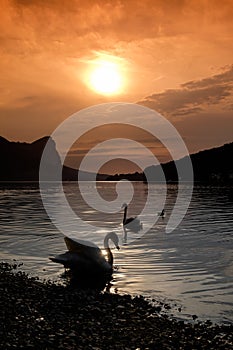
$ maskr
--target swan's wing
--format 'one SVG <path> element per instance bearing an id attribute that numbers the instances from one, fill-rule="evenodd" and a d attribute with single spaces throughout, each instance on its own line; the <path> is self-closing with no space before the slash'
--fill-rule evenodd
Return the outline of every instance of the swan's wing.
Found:
<path id="1" fill-rule="evenodd" d="M 60 254 L 54 257 L 55 258 L 50 258 L 51 261 L 58 263 L 63 264 L 65 268 L 74 268 L 78 266 L 79 264 L 84 262 L 82 258 L 80 258 L 78 254 L 70 252 L 67 252 L 63 254 Z"/>
<path id="2" fill-rule="evenodd" d="M 91 260 L 87 259 L 84 257 L 72 252 L 66 252 L 66 253 L 58 255 L 53 258 L 50 258 L 51 261 L 62 264 L 65 268 L 69 268 L 73 271 L 81 273 L 87 273 L 88 271 L 92 271 L 93 267 L 93 264 Z"/>
<path id="3" fill-rule="evenodd" d="M 79 239 L 79 240 L 72 238 L 68 237 L 64 237 L 65 242 L 67 247 L 70 252 L 83 253 L 90 255 L 94 253 L 95 255 L 96 253 L 97 252 L 101 252 L 100 248 L 95 244 L 92 242 L 87 241 Z"/>
<path id="4" fill-rule="evenodd" d="M 131 218 L 127 218 L 125 221 L 125 223 L 126 225 L 132 222 L 134 219 L 133 217 L 129 217 Z"/>
<path id="5" fill-rule="evenodd" d="M 134 223 L 138 225 L 140 225 L 140 221 L 139 218 L 135 217 L 134 219 Z"/>
<path id="6" fill-rule="evenodd" d="M 125 224 L 124 225 L 125 228 L 130 230 L 131 231 L 136 233 L 140 231 L 141 230 L 143 226 L 139 219 L 136 217 L 132 217 L 128 219 L 127 219 Z"/>
<path id="7" fill-rule="evenodd" d="M 131 217 L 127 219 L 126 220 L 124 225 L 130 224 L 133 225 L 140 225 L 140 220 L 136 217 Z"/>
<path id="8" fill-rule="evenodd" d="M 105 259 L 100 248 L 95 244 L 91 242 L 83 240 L 79 240 L 72 238 L 68 237 L 64 237 L 65 242 L 69 251 L 70 252 L 75 253 L 87 260 L 89 260 L 99 264 L 104 263 Z"/>
<path id="9" fill-rule="evenodd" d="M 69 251 L 65 253 L 58 255 L 53 258 L 50 258 L 51 261 L 62 264 L 65 268 L 69 268 L 75 272 L 77 272 L 85 275 L 86 272 L 86 274 L 98 272 L 102 271 L 103 272 L 107 272 L 111 270 L 111 267 L 105 259 L 101 260 L 100 258 L 96 259 L 92 259 L 88 258 L 84 255 L 80 255 L 75 252 L 71 252 Z"/>

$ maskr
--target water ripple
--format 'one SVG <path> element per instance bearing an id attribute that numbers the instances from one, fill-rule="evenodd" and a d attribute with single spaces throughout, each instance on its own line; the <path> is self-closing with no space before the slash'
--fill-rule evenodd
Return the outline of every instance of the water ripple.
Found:
<path id="1" fill-rule="evenodd" d="M 177 188 L 173 185 L 168 188 L 166 206 L 166 216 L 164 220 L 159 220 L 145 236 L 129 245 L 125 242 L 120 251 L 114 250 L 115 262 L 119 268 L 115 275 L 114 285 L 119 291 L 145 295 L 161 300 L 171 300 L 182 305 L 183 316 L 190 314 L 198 314 L 200 318 L 216 321 L 233 321 L 232 307 L 233 303 L 233 202 L 229 198 L 230 188 L 199 187 L 195 188 L 191 205 L 185 217 L 179 227 L 169 234 L 165 234 L 165 227 L 176 199 Z M 38 275 L 42 278 L 58 279 L 62 272 L 62 268 L 49 261 L 48 257 L 66 250 L 62 235 L 50 221 L 42 205 L 39 190 L 36 185 L 25 185 L 12 187 L 0 186 L 0 219 L 1 259 L 7 260 L 16 259 L 24 262 L 24 269 L 31 274 Z M 115 230 L 119 236 L 123 238 L 122 219 L 121 214 L 102 214 L 88 207 L 75 193 L 75 186 L 68 183 L 65 187 L 70 202 L 75 210 L 79 211 L 83 219 L 90 223 L 101 226 L 105 225 L 105 229 L 97 230 L 96 234 L 99 238 L 99 243 L 102 247 L 103 235 L 110 230 Z M 146 191 L 145 184 L 136 184 L 138 196 L 132 207 L 136 216 L 141 205 L 145 202 Z M 113 184 L 99 183 L 99 190 L 103 191 L 103 198 L 113 198 L 115 194 L 115 188 Z M 62 215 L 62 208 L 59 203 L 59 195 L 48 190 L 48 195 L 53 197 L 55 209 Z M 82 230 L 82 222 L 77 220 L 77 229 Z M 93 187 L 87 184 L 87 192 Z M 86 237 L 92 239 L 87 231 Z M 69 225 L 64 217 L 64 224 Z"/>

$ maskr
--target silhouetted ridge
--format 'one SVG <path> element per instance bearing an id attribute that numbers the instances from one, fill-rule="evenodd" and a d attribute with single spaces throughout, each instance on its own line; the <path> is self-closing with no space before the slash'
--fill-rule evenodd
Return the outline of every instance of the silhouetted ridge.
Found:
<path id="1" fill-rule="evenodd" d="M 1 165 L 0 180 L 3 181 L 38 181 L 39 177 L 39 169 L 41 157 L 45 146 L 50 137 L 45 137 L 32 143 L 18 142 L 12 142 L 5 140 L 8 142 L 0 142 L 0 161 Z M 55 163 L 59 165 L 60 159 L 55 148 L 55 144 L 54 142 L 53 157 L 53 161 L 47 165 L 49 170 Z"/>
<path id="2" fill-rule="evenodd" d="M 120 174 L 110 175 L 105 179 L 108 181 L 119 181 L 125 179 L 129 180 L 130 181 L 144 181 L 145 179 L 144 174 L 142 173 L 136 172 L 134 173 Z"/>
<path id="3" fill-rule="evenodd" d="M 48 175 L 48 180 L 55 180 L 54 175 L 61 166 L 61 162 L 54 140 L 48 136 L 41 138 L 31 143 L 19 142 L 11 142 L 0 136 L 0 163 L 1 167 L 0 176 L 0 181 L 39 181 L 39 170 L 41 158 L 45 145 L 50 141 L 50 153 L 45 165 Z M 190 156 L 193 166 L 195 182 L 199 183 L 216 184 L 233 184 L 233 142 L 222 146 L 207 150 L 201 151 Z M 181 176 L 180 181 L 185 181 L 189 180 L 188 174 L 185 173 L 186 169 L 185 164 L 187 157 L 181 159 L 162 164 L 159 166 L 153 165 L 146 168 L 143 173 L 125 174 L 118 174 L 110 176 L 102 174 L 97 174 L 97 180 L 103 180 L 118 181 L 122 179 L 127 179 L 131 181 L 168 182 L 178 182 L 176 166 L 180 166 L 183 170 Z M 95 180 L 94 174 L 87 172 L 83 172 L 64 166 L 63 169 L 63 180 L 72 181 L 77 181 L 79 174 L 79 179 L 88 181 Z"/>
<path id="4" fill-rule="evenodd" d="M 56 145 L 53 139 L 49 136 L 45 136 L 31 143 L 21 142 L 11 142 L 0 136 L 0 162 L 1 166 L 0 177 L 0 181 L 39 181 L 39 176 L 40 162 L 45 147 L 48 142 L 49 152 L 44 164 L 44 170 L 45 170 L 43 179 L 47 181 L 54 181 L 58 180 L 57 173 L 58 175 L 61 168 L 61 161 L 58 153 L 56 149 Z M 64 166 L 62 172 L 63 176 L 63 180 L 72 181 L 77 181 L 79 175 L 81 180 L 93 180 L 93 174 L 86 172 L 80 172 L 77 170 Z M 106 175 L 98 174 L 97 176 L 97 180 L 105 180 Z"/>
<path id="5" fill-rule="evenodd" d="M 193 166 L 194 180 L 196 183 L 215 184 L 233 184 L 233 142 L 222 146 L 198 152 L 190 155 L 191 161 Z M 152 165 L 144 169 L 144 173 L 124 174 L 118 174 L 107 177 L 107 180 L 112 181 L 117 181 L 122 179 L 126 179 L 132 181 L 157 182 L 165 182 L 169 183 L 178 182 L 177 166 L 183 169 L 179 181 L 188 181 L 189 177 L 188 170 L 186 166 L 187 156 L 178 160 L 165 163 L 159 165 Z"/>
<path id="6" fill-rule="evenodd" d="M 192 154 L 190 156 L 192 163 L 194 175 L 194 180 L 196 183 L 219 184 L 226 184 L 233 183 L 233 143 L 229 143 L 222 146 Z M 171 161 L 167 163 L 161 165 L 165 175 L 167 182 L 177 182 L 178 178 L 177 176 L 176 165 L 182 167 L 184 171 L 180 180 L 183 181 L 187 181 L 189 177 L 185 173 L 185 169 L 186 169 L 184 165 L 188 157 L 185 157 L 176 161 Z M 160 181 L 160 178 L 158 176 L 158 166 L 150 166 L 152 167 L 147 167 L 144 171 L 145 174 L 149 176 L 150 181 Z"/>
<path id="7" fill-rule="evenodd" d="M 9 141 L 5 138 L 0 136 L 0 144 L 8 143 L 11 141 Z"/>
<path id="8" fill-rule="evenodd" d="M 45 136 L 41 138 L 32 142 L 31 145 L 44 144 L 45 145 L 50 138 L 49 136 Z"/>

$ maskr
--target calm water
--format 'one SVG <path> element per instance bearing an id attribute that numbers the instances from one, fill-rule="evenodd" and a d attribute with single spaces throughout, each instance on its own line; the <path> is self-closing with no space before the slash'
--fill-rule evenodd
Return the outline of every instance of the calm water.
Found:
<path id="1" fill-rule="evenodd" d="M 166 206 L 166 215 L 164 219 L 160 218 L 151 230 L 143 237 L 136 233 L 129 234 L 128 242 L 124 234 L 121 222 L 123 213 L 112 214 L 100 213 L 87 206 L 78 193 L 75 184 L 67 183 L 65 187 L 65 191 L 74 211 L 78 212 L 82 219 L 77 218 L 73 223 L 67 222 L 63 212 L 63 206 L 60 202 L 59 192 L 54 186 L 47 194 L 53 202 L 53 207 L 57 214 L 71 230 L 75 230 L 87 239 L 92 240 L 93 234 L 88 233 L 82 220 L 97 226 L 95 240 L 102 247 L 102 242 L 106 232 L 114 230 L 123 242 L 120 251 L 113 250 L 115 259 L 114 263 L 118 268 L 114 275 L 114 283 L 112 291 L 117 287 L 119 293 L 128 292 L 134 294 L 139 294 L 165 302 L 171 303 L 173 307 L 171 312 L 182 318 L 189 318 L 193 314 L 197 314 L 201 320 L 209 319 L 215 322 L 233 322 L 233 201 L 231 188 L 199 187 L 195 188 L 189 210 L 182 222 L 172 233 L 166 233 L 165 228 L 175 201 L 177 190 L 176 186 L 168 186 Z M 48 257 L 66 251 L 62 235 L 49 219 L 42 205 L 39 189 L 33 184 L 22 184 L 8 185 L 0 184 L 0 222 L 1 260 L 10 261 L 14 259 L 25 264 L 21 268 L 33 275 L 37 275 L 42 279 L 47 278 L 59 280 L 63 271 L 62 267 L 51 262 Z M 134 183 L 135 189 L 134 199 L 129 208 L 130 214 L 138 215 L 145 202 L 147 194 L 146 184 Z M 111 200 L 116 197 L 115 184 L 102 182 L 97 184 L 98 189 L 104 199 Z M 85 183 L 87 193 L 91 193 L 94 183 Z M 153 185 L 156 193 L 155 202 L 160 190 L 160 185 Z M 187 186 L 183 186 L 183 194 L 187 190 Z M 181 306 L 181 314 L 176 310 Z M 129 243 L 133 236 L 134 242 Z"/>

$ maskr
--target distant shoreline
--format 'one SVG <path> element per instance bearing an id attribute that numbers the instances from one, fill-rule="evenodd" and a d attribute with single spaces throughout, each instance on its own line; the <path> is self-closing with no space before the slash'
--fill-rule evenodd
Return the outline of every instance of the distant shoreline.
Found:
<path id="1" fill-rule="evenodd" d="M 100 181 L 117 181 L 122 180 L 137 181 L 153 183 L 165 183 L 170 184 L 185 183 L 192 180 L 192 168 L 193 166 L 194 184 L 225 185 L 233 185 L 233 142 L 222 146 L 198 152 L 177 160 L 173 160 L 169 162 L 158 165 L 152 165 L 147 167 L 140 172 L 130 173 L 120 173 L 113 175 L 94 173 L 86 171 L 81 171 L 62 165 L 60 157 L 57 151 L 55 142 L 48 136 L 30 143 L 11 142 L 1 137 L 0 138 L 0 152 L 1 156 L 0 161 L 1 168 L 0 177 L 0 181 L 12 182 L 15 181 L 39 181 L 40 167 L 41 160 L 44 149 L 47 143 L 50 142 L 51 154 L 51 159 L 47 159 L 43 165 L 44 173 L 42 179 L 50 181 L 56 181 L 61 173 L 63 181 L 91 181 L 95 180 Z M 192 162 L 192 167 L 189 166 Z"/>
<path id="2" fill-rule="evenodd" d="M 195 187 L 196 186 L 200 186 L 221 187 L 232 187 L 233 185 L 232 183 L 218 183 L 198 182 L 199 181 L 193 182 L 186 181 L 174 182 L 168 182 L 150 181 L 149 183 L 153 184 L 164 185 L 187 185 L 189 184 Z M 19 180 L 21 181 L 15 180 L 11 180 L 7 181 L 0 181 L 0 185 L 9 184 L 38 184 L 39 186 L 40 182 L 39 181 L 31 180 Z M 81 182 L 94 183 L 98 182 L 103 183 L 116 183 L 120 181 L 121 180 L 99 180 L 95 181 L 87 180 L 81 180 Z M 78 180 L 69 180 L 61 182 L 64 184 L 74 183 L 78 183 Z M 46 181 L 43 183 L 53 184 L 60 183 L 59 181 Z M 129 182 L 136 183 L 140 183 L 149 184 L 142 181 L 132 180 Z"/>

